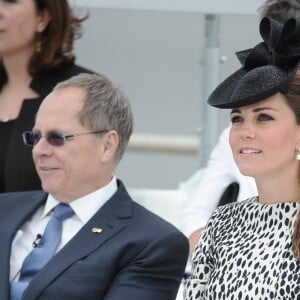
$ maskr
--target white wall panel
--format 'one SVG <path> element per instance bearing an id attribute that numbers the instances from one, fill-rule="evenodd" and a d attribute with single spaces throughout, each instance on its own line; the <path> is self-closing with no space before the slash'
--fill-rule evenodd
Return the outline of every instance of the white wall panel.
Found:
<path id="1" fill-rule="evenodd" d="M 264 0 L 70 0 L 70 3 L 80 6 L 89 7 L 101 8 L 120 9 L 141 10 L 164 11 L 171 11 L 194 12 L 217 14 L 240 14 L 253 15 L 257 14 L 257 8 L 263 4 Z"/>

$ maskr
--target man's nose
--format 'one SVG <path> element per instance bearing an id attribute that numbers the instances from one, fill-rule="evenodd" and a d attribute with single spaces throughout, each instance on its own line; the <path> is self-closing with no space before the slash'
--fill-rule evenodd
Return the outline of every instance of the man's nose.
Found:
<path id="1" fill-rule="evenodd" d="M 42 136 L 39 140 L 33 147 L 32 151 L 33 155 L 49 155 L 53 149 L 52 150 L 53 146 L 49 144 L 46 138 L 47 137 Z"/>

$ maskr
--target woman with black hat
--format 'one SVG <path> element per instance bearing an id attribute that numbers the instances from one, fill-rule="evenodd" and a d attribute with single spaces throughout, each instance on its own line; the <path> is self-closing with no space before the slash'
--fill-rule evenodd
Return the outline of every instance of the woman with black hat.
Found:
<path id="1" fill-rule="evenodd" d="M 243 66 L 230 76 L 213 91 L 208 100 L 210 105 L 220 108 L 229 108 L 232 125 L 230 133 L 230 143 L 234 158 L 241 172 L 245 175 L 255 177 L 259 196 L 241 202 L 223 206 L 216 210 L 210 219 L 192 256 L 193 268 L 192 276 L 185 282 L 185 299 L 300 299 L 300 122 L 300 21 L 292 18 L 283 25 L 269 18 L 263 18 L 260 24 L 260 32 L 264 42 L 258 44 L 254 48 L 236 53 Z"/>

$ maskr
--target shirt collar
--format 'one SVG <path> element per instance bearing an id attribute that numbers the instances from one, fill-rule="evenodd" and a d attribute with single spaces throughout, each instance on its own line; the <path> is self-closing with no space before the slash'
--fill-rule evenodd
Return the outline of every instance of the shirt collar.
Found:
<path id="1" fill-rule="evenodd" d="M 117 183 L 116 176 L 113 177 L 109 184 L 91 193 L 77 199 L 69 203 L 75 214 L 80 220 L 84 223 L 88 222 L 95 213 L 110 199 L 117 190 Z M 59 201 L 54 198 L 51 194 L 49 194 L 43 212 L 42 217 L 44 217 L 50 213 L 56 205 L 60 203 Z M 89 203 L 87 206 L 87 202 Z"/>

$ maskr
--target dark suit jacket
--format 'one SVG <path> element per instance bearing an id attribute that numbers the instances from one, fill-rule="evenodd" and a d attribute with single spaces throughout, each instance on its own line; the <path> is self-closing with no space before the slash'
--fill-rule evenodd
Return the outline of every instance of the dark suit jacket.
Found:
<path id="1" fill-rule="evenodd" d="M 173 226 L 131 200 L 131 199 L 122 183 L 118 181 L 118 190 L 113 196 L 92 218 L 49 262 L 36 276 L 24 292 L 23 300 L 55 300 L 59 299 L 68 300 L 98 300 L 102 299 L 111 300 L 174 300 L 181 279 L 183 275 L 188 254 L 188 243 L 186 238 Z M 44 203 L 47 196 L 44 192 L 37 191 L 35 192 L 23 192 L 0 195 L 0 241 L 0 300 L 9 300 L 9 265 L 11 244 L 14 235 L 23 223 Z M 91 232 L 94 226 L 104 230 L 99 234 Z"/>
<path id="2" fill-rule="evenodd" d="M 42 101 L 52 90 L 56 84 L 82 72 L 86 72 L 91 73 L 91 71 L 76 65 L 68 65 L 59 69 L 51 71 L 40 71 L 33 79 L 30 86 L 39 96 L 38 98 L 24 101 L 18 118 L 15 121 L 13 125 L 11 134 L 9 138 L 7 137 L 8 142 L 7 147 L 7 153 L 5 161 L 4 176 L 4 190 L 0 192 L 9 192 L 22 191 L 37 190 L 41 189 L 41 184 L 33 163 L 31 148 L 24 145 L 22 139 L 21 134 L 25 131 L 31 130 L 34 124 L 36 113 Z"/>

